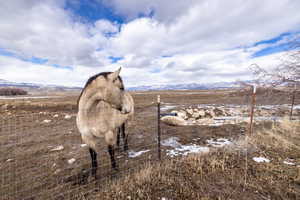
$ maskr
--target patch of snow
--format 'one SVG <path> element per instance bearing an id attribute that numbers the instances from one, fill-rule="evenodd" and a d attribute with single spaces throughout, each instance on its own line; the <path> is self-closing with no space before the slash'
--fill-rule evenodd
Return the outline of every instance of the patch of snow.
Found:
<path id="1" fill-rule="evenodd" d="M 162 111 L 166 111 L 177 107 L 178 106 L 166 105 L 164 106 L 163 106 L 159 109 Z"/>
<path id="2" fill-rule="evenodd" d="M 56 118 L 59 117 L 59 116 L 60 115 L 56 114 L 52 117 Z"/>
<path id="3" fill-rule="evenodd" d="M 127 155 L 131 158 L 137 157 L 143 154 L 144 153 L 151 151 L 149 150 L 146 150 L 137 152 L 131 151 L 129 151 L 129 155 Z"/>
<path id="4" fill-rule="evenodd" d="M 43 123 L 50 123 L 52 121 L 50 120 L 47 119 L 43 120 Z"/>
<path id="5" fill-rule="evenodd" d="M 283 161 L 284 164 L 289 165 L 297 165 L 294 163 L 294 159 L 285 159 L 287 160 Z"/>
<path id="6" fill-rule="evenodd" d="M 10 162 L 14 160 L 15 159 L 7 159 L 6 162 Z"/>
<path id="7" fill-rule="evenodd" d="M 67 119 L 71 119 L 72 116 L 67 114 L 67 116 L 66 114 L 64 118 Z"/>
<path id="8" fill-rule="evenodd" d="M 51 151 L 60 151 L 64 149 L 64 146 L 62 145 L 60 145 L 50 150 Z"/>
<path id="9" fill-rule="evenodd" d="M 167 139 L 166 139 L 162 141 L 161 140 L 161 145 L 166 146 L 172 147 L 174 148 L 179 147 L 182 145 L 178 142 L 179 138 L 177 137 L 171 137 Z"/>
<path id="10" fill-rule="evenodd" d="M 294 165 L 296 164 L 288 161 L 283 161 L 284 164 L 289 165 Z"/>
<path id="11" fill-rule="evenodd" d="M 206 142 L 210 145 L 214 147 L 220 148 L 218 147 L 224 147 L 226 145 L 231 145 L 232 143 L 232 142 L 225 138 L 218 138 L 217 140 L 211 139 L 207 140 Z"/>
<path id="12" fill-rule="evenodd" d="M 269 163 L 270 161 L 270 160 L 264 157 L 253 157 L 252 159 L 256 162 L 261 163 L 259 162 L 264 162 Z"/>
<path id="13" fill-rule="evenodd" d="M 193 144 L 191 145 L 181 145 L 181 146 L 171 150 L 167 150 L 167 155 L 171 157 L 173 157 L 181 155 L 185 156 L 191 153 L 207 153 L 209 152 L 209 148 L 208 147 L 204 147 Z"/>
<path id="14" fill-rule="evenodd" d="M 88 144 L 82 144 L 79 146 L 84 147 L 88 146 L 86 145 Z"/>
<path id="15" fill-rule="evenodd" d="M 77 160 L 75 158 L 72 158 L 67 161 L 69 162 L 67 163 L 72 164 Z"/>
<path id="16" fill-rule="evenodd" d="M 298 105 L 294 105 L 293 109 L 294 108 L 295 109 L 300 109 L 300 104 Z"/>
<path id="17" fill-rule="evenodd" d="M 171 137 L 162 141 L 161 140 L 161 145 L 171 147 L 175 148 L 174 149 L 168 150 L 166 150 L 168 156 L 172 157 L 180 155 L 186 156 L 187 155 L 190 153 L 205 153 L 209 152 L 209 148 L 208 147 L 204 147 L 193 144 L 189 145 L 183 145 L 178 142 L 179 138 L 175 137 Z"/>

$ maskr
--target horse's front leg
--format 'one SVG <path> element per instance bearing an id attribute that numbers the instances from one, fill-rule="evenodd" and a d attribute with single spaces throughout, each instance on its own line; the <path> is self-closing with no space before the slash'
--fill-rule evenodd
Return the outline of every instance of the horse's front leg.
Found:
<path id="1" fill-rule="evenodd" d="M 117 131 L 117 141 L 116 141 L 118 149 L 120 146 L 120 138 L 121 132 L 121 128 L 118 128 Z"/>
<path id="2" fill-rule="evenodd" d="M 108 145 L 108 151 L 110 155 L 111 163 L 112 168 L 115 170 L 117 170 L 117 166 L 115 158 L 115 150 L 113 145 Z"/>
<path id="3" fill-rule="evenodd" d="M 97 159 L 97 155 L 96 151 L 91 148 L 89 148 L 90 156 L 91 156 L 92 170 L 92 176 L 96 177 L 94 178 L 97 179 L 97 166 L 98 168 Z"/>
<path id="4" fill-rule="evenodd" d="M 105 135 L 105 139 L 108 146 L 108 150 L 110 157 L 111 161 L 111 165 L 113 169 L 117 170 L 117 166 L 115 158 L 115 151 L 114 147 L 116 143 L 117 134 L 117 130 L 116 129 L 112 131 L 108 131 Z"/>

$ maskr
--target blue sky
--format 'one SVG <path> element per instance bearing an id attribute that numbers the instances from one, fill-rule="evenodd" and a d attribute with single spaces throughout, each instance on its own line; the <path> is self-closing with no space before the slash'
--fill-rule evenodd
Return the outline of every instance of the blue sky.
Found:
<path id="1" fill-rule="evenodd" d="M 43 1 L 27 0 L 12 0 L 0 2 L 0 79 L 6 79 L 11 81 L 30 82 L 76 86 L 82 86 L 88 77 L 101 71 L 112 71 L 122 66 L 122 75 L 127 85 L 131 86 L 161 84 L 173 84 L 180 80 L 187 83 L 199 83 L 241 80 L 247 80 L 252 78 L 249 66 L 254 63 L 269 69 L 277 65 L 278 59 L 291 49 L 291 41 L 300 36 L 300 2 L 295 0 L 277 1 L 267 0 L 263 2 L 256 0 L 246 2 L 238 0 L 231 0 L 224 2 L 216 0 L 181 0 L 177 1 L 167 0 L 163 1 L 133 0 L 124 1 L 120 0 L 47 0 Z"/>

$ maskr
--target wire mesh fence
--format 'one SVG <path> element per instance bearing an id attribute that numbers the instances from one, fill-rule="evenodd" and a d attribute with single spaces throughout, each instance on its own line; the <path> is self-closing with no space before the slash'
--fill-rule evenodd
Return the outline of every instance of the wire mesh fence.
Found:
<path id="1" fill-rule="evenodd" d="M 90 158 L 87 145 L 83 144 L 75 123 L 75 114 L 67 114 L 51 112 L 42 112 L 20 115 L 9 115 L 1 117 L 0 142 L 0 168 L 1 172 L 0 181 L 0 199 L 75 199 L 81 195 L 83 196 L 99 187 L 95 187 L 96 181 L 90 176 Z M 129 141 L 130 149 L 127 156 L 121 149 L 117 152 L 116 156 L 119 167 L 119 173 L 112 170 L 105 142 L 100 138 L 97 151 L 99 164 L 97 184 L 104 183 L 117 175 L 125 174 L 129 170 L 134 169 L 137 164 L 142 162 L 155 160 L 156 153 L 154 150 L 156 145 L 156 139 L 147 135 L 147 143 L 140 141 L 137 142 Z M 139 136 L 146 137 L 144 134 Z"/>
<path id="2" fill-rule="evenodd" d="M 90 174 L 91 162 L 87 145 L 83 144 L 76 126 L 76 113 L 44 112 L 17 115 L 2 115 L 0 121 L 0 199 L 6 200 L 15 199 L 82 199 L 104 187 L 106 183 L 121 177 L 142 166 L 147 162 L 156 162 L 160 159 L 186 155 L 190 153 L 207 152 L 207 141 L 211 141 L 211 145 L 217 144 L 218 140 L 209 140 L 212 138 L 223 137 L 232 138 L 237 135 L 245 135 L 248 131 L 239 126 L 221 127 L 225 124 L 235 124 L 243 121 L 249 123 L 249 115 L 251 96 L 241 100 L 241 104 L 199 104 L 189 103 L 181 104 L 161 102 L 158 107 L 156 102 L 146 108 L 147 113 L 138 113 L 133 122 L 129 122 L 127 126 L 129 134 L 129 150 L 127 155 L 120 148 L 116 154 L 118 168 L 117 172 L 112 169 L 105 141 L 99 139 L 98 150 L 98 159 L 99 165 L 97 182 Z M 160 116 L 171 116 L 178 111 L 183 110 L 188 113 L 188 109 L 199 112 L 200 108 L 206 109 L 207 113 L 217 108 L 231 114 L 233 116 L 210 116 L 214 119 L 204 124 L 191 113 L 186 121 L 190 121 L 188 126 L 168 126 L 160 121 Z M 254 112 L 254 121 L 269 119 L 276 121 L 278 112 L 289 113 L 290 105 L 273 106 L 257 103 Z M 296 104 L 294 112 L 297 118 L 300 114 L 299 109 Z M 276 104 L 276 99 L 271 103 Z M 279 111 L 273 112 L 278 107 Z M 283 106 L 285 111 L 280 111 Z M 233 115 L 238 112 L 238 117 Z M 242 121 L 234 119 L 234 117 L 238 118 Z"/>

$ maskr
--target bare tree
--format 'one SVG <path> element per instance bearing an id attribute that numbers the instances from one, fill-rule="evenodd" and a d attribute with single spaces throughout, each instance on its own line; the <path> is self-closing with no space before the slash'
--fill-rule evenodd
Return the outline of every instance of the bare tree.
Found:
<path id="1" fill-rule="evenodd" d="M 256 81 L 259 85 L 275 87 L 283 84 L 286 86 L 290 86 L 299 85 L 300 83 L 300 38 L 297 38 L 297 39 L 290 42 L 289 49 L 290 49 L 280 60 L 279 64 L 274 68 L 270 70 L 267 70 L 256 64 L 252 64 L 250 67 L 251 70 L 254 74 L 256 78 Z"/>

